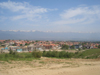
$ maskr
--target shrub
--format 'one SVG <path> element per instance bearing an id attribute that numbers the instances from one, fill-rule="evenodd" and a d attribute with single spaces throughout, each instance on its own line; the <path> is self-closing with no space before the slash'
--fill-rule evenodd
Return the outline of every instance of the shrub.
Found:
<path id="1" fill-rule="evenodd" d="M 55 57 L 59 58 L 59 52 L 56 51 Z"/>
<path id="2" fill-rule="evenodd" d="M 72 44 L 71 49 L 75 49 L 75 46 L 73 45 Z"/>
<path id="3" fill-rule="evenodd" d="M 5 58 L 9 57 L 9 55 L 7 54 L 5 54 Z"/>
<path id="4" fill-rule="evenodd" d="M 40 51 L 36 51 L 36 50 L 32 52 L 33 57 L 36 58 L 41 58 L 42 54 Z"/>
<path id="5" fill-rule="evenodd" d="M 62 45 L 62 48 L 60 48 L 65 50 L 69 48 L 69 46 L 67 45 Z"/>
<path id="6" fill-rule="evenodd" d="M 38 52 L 37 53 L 37 58 L 41 58 L 42 54 L 40 51 Z"/>
<path id="7" fill-rule="evenodd" d="M 51 57 L 62 58 L 70 58 L 74 56 L 74 53 L 70 53 L 63 51 L 60 52 L 56 51 L 47 51 L 49 52 L 43 51 L 43 56 L 47 57 Z"/>
<path id="8" fill-rule="evenodd" d="M 66 55 L 65 56 L 66 52 L 65 51 L 61 51 L 59 54 L 60 59 L 61 58 L 64 58 Z"/>
<path id="9" fill-rule="evenodd" d="M 10 50 L 9 54 L 13 54 L 13 52 L 14 51 Z"/>
<path id="10" fill-rule="evenodd" d="M 48 52 L 44 51 L 43 50 L 42 56 L 46 56 L 46 53 Z"/>
<path id="11" fill-rule="evenodd" d="M 17 51 L 15 51 L 14 50 L 13 55 L 17 55 Z"/>
<path id="12" fill-rule="evenodd" d="M 82 48 L 77 49 L 80 51 L 81 49 Z"/>
<path id="13" fill-rule="evenodd" d="M 75 54 L 79 54 L 78 50 L 76 53 L 75 51 Z"/>

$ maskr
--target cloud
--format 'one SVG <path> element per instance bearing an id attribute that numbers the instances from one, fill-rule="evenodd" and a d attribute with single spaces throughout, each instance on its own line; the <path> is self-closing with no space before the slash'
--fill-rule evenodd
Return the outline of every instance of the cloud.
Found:
<path id="1" fill-rule="evenodd" d="M 62 20 L 54 22 L 56 24 L 62 25 L 67 24 L 73 24 L 82 22 L 87 18 L 84 18 L 80 19 L 72 19 Z"/>
<path id="2" fill-rule="evenodd" d="M 18 15 L 16 15 L 10 18 L 10 19 L 14 20 L 25 19 L 23 18 L 30 20 L 39 19 L 43 17 L 41 14 L 45 13 L 49 11 L 55 10 L 57 9 L 50 9 L 44 8 L 37 6 L 33 6 L 26 2 L 22 3 L 18 2 L 7 1 L 9 2 L 4 2 L 0 3 L 0 7 L 3 9 L 7 9 L 13 12 L 13 13 L 17 13 Z M 20 14 L 18 14 L 18 13 L 19 13 Z"/>
<path id="3" fill-rule="evenodd" d="M 0 31 L 4 31 L 17 32 L 34 32 L 38 31 L 39 32 L 52 33 L 100 33 L 100 32 L 87 31 L 84 32 L 80 31 L 46 31 L 34 30 L 0 30 Z"/>
<path id="4" fill-rule="evenodd" d="M 17 3 L 9 1 L 8 2 L 4 2 L 0 3 L 0 7 L 3 8 L 8 9 L 14 12 L 21 10 L 27 9 L 25 8 L 26 4 L 27 3 Z"/>
<path id="5" fill-rule="evenodd" d="M 1 30 L 4 31 L 11 31 L 16 32 L 20 31 L 21 32 L 35 32 L 35 30 Z"/>
<path id="6" fill-rule="evenodd" d="M 64 10 L 64 12 L 60 14 L 61 20 L 54 22 L 56 24 L 78 24 L 76 23 L 85 24 L 90 24 L 94 22 L 95 22 L 100 19 L 100 6 L 93 6 L 89 7 L 85 6 L 81 6 L 76 8 L 71 8 L 67 10 Z"/>
<path id="7" fill-rule="evenodd" d="M 18 32 L 18 30 L 7 30 L 9 31 Z"/>

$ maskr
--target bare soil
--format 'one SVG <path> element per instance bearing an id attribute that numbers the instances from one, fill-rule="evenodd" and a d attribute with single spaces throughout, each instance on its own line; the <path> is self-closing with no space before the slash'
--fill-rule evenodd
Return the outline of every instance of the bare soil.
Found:
<path id="1" fill-rule="evenodd" d="M 49 58 L 43 57 L 39 60 L 27 61 L 7 61 L 9 62 L 0 61 L 0 75 L 100 75 L 100 59 L 63 59 Z"/>

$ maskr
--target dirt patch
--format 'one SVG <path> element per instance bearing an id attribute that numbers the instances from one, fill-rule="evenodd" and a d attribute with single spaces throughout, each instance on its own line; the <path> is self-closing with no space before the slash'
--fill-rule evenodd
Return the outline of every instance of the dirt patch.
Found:
<path id="1" fill-rule="evenodd" d="M 62 59 L 50 58 L 46 58 L 42 57 L 40 60 L 26 61 L 10 61 L 8 62 L 0 61 L 0 75 L 81 75 L 79 74 L 84 75 L 100 75 L 100 60 L 98 59 Z"/>

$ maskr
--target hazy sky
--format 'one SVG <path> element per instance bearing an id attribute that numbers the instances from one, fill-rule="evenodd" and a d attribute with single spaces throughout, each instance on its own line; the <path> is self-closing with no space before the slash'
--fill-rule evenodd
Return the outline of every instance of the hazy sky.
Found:
<path id="1" fill-rule="evenodd" d="M 58 31 L 63 32 L 61 31 L 70 32 L 100 32 L 100 0 L 0 0 L 0 30 L 31 30 L 48 31 Z"/>

